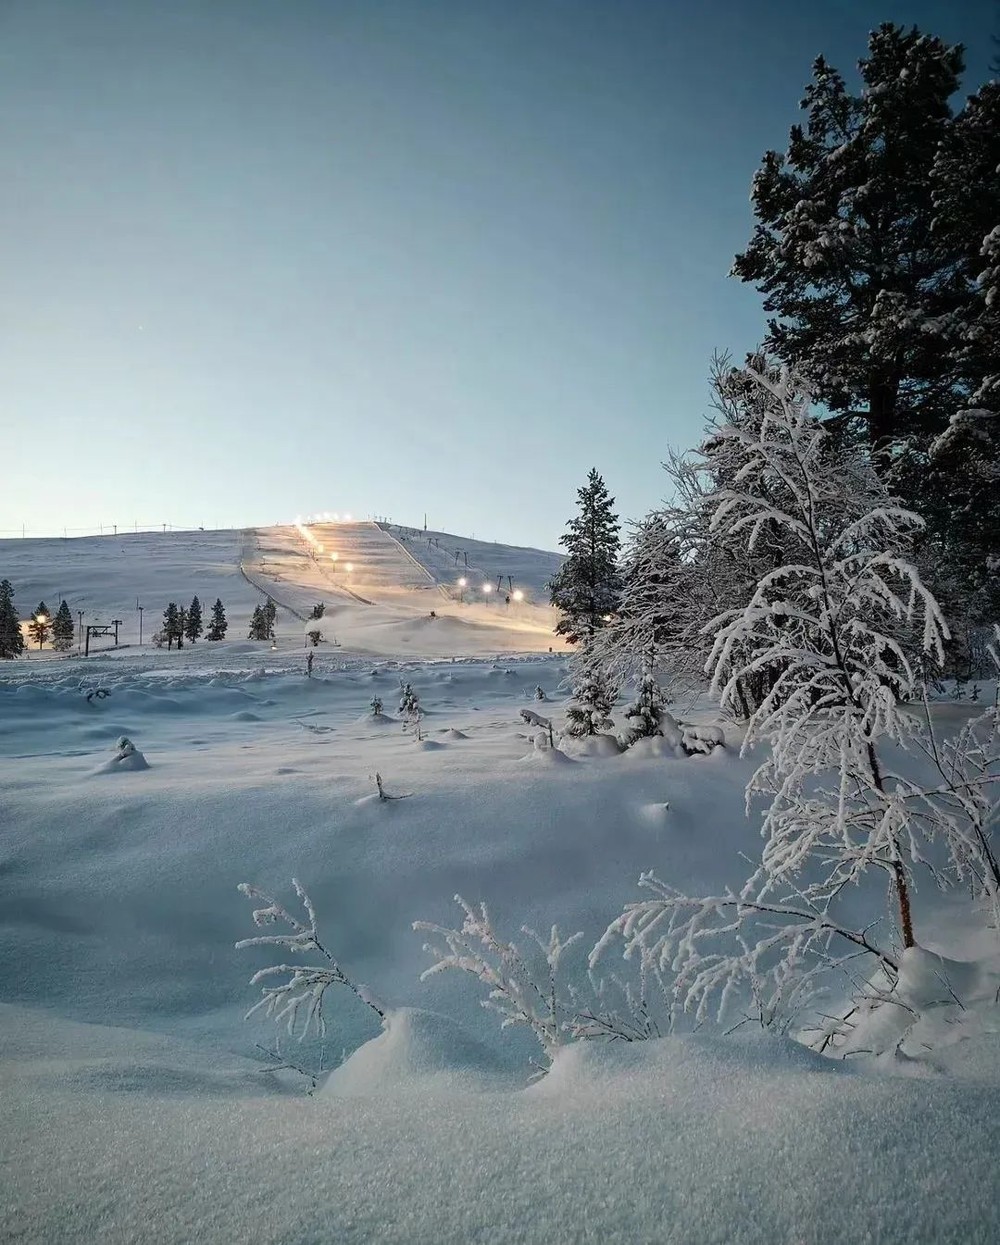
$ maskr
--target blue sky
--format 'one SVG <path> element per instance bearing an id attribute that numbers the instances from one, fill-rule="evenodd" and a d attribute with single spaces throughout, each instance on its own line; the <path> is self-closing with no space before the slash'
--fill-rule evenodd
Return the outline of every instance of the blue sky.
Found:
<path id="1" fill-rule="evenodd" d="M 787 0 L 602 0 L 284 0 L 0 0 L 0 423 L 3 451 L 0 533 L 92 528 L 99 523 L 267 524 L 319 509 L 381 514 L 491 539 L 554 547 L 590 466 L 598 466 L 626 517 L 640 516 L 661 498 L 665 450 L 695 443 L 708 405 L 706 378 L 712 350 L 752 348 L 764 328 L 758 295 L 725 275 L 752 228 L 748 184 L 765 148 L 783 147 L 815 54 L 850 72 L 879 21 L 906 22 L 967 45 L 967 87 L 984 79 L 998 13 L 991 0 L 913 0 L 909 3 Z"/>

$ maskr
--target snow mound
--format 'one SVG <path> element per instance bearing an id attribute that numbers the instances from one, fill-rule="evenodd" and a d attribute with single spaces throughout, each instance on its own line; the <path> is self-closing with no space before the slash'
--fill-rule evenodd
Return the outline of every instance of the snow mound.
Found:
<path id="1" fill-rule="evenodd" d="M 643 804 L 640 808 L 638 813 L 640 820 L 650 825 L 661 826 L 666 824 L 669 816 L 670 804 L 666 801 L 662 801 Z"/>
<path id="2" fill-rule="evenodd" d="M 620 755 L 623 749 L 615 736 L 608 734 L 599 734 L 580 738 L 568 737 L 562 737 L 562 747 L 567 754 L 576 757 L 615 757 Z"/>
<path id="3" fill-rule="evenodd" d="M 501 1057 L 444 1015 L 416 1008 L 402 1008 L 386 1014 L 382 1033 L 362 1046 L 330 1074 L 321 1091 L 321 1097 L 367 1097 L 404 1091 L 424 1091 L 431 1088 L 469 1093 L 488 1092 L 512 1088 L 518 1084 L 516 1073 Z"/>
<path id="4" fill-rule="evenodd" d="M 115 754 L 109 758 L 95 769 L 93 773 L 105 773 L 127 771 L 142 771 L 150 768 L 143 754 L 137 750 L 127 736 L 121 736 L 117 742 Z"/>
<path id="5" fill-rule="evenodd" d="M 442 732 L 445 739 L 450 740 L 466 740 L 470 738 L 466 733 L 456 728 L 445 728 Z"/>

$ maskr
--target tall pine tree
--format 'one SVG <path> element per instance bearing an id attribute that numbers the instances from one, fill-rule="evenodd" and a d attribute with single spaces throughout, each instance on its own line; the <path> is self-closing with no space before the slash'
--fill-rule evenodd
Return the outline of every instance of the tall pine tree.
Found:
<path id="1" fill-rule="evenodd" d="M 180 613 L 175 602 L 170 602 L 164 611 L 162 632 L 163 638 L 167 639 L 168 650 L 173 647 L 174 642 L 181 638 L 181 632 Z"/>
<path id="2" fill-rule="evenodd" d="M 206 635 L 207 641 L 219 641 L 224 639 L 228 626 L 223 604 L 218 597 L 212 609 L 211 619 Z"/>
<path id="3" fill-rule="evenodd" d="M 192 599 L 185 619 L 184 634 L 192 644 L 202 635 L 203 631 L 202 611 L 199 599 L 196 594 Z"/>
<path id="4" fill-rule="evenodd" d="M 579 514 L 569 521 L 567 531 L 559 540 L 567 551 L 566 560 L 550 583 L 551 603 L 564 614 L 554 629 L 571 643 L 592 639 L 618 608 L 620 589 L 618 561 L 620 543 L 618 518 L 613 509 L 614 502 L 597 470 L 591 469 L 586 486 L 578 490 Z"/>
<path id="5" fill-rule="evenodd" d="M 963 51 L 917 31 L 884 24 L 869 37 L 869 55 L 859 63 L 863 90 L 850 93 L 841 74 L 819 57 L 802 103 L 808 122 L 792 127 L 787 153 L 767 152 L 753 182 L 752 199 L 758 222 L 747 250 L 735 258 L 733 274 L 757 286 L 774 318 L 769 321 L 765 349 L 806 374 L 817 398 L 841 416 L 842 425 L 861 427 L 872 449 L 884 460 L 893 441 L 914 439 L 921 443 L 942 429 L 954 402 L 954 378 L 940 363 L 948 347 L 951 318 L 966 296 L 965 285 L 935 232 L 932 169 L 951 120 L 950 100 L 959 86 Z"/>
<path id="6" fill-rule="evenodd" d="M 68 651 L 73 645 L 75 634 L 75 627 L 73 617 L 67 602 L 64 598 L 52 623 L 52 638 L 53 648 L 61 652 Z"/>
<path id="7" fill-rule="evenodd" d="M 265 608 L 258 604 L 254 609 L 251 619 L 248 632 L 248 639 L 257 641 L 268 640 L 270 636 L 270 629 Z"/>
<path id="8" fill-rule="evenodd" d="M 14 605 L 14 592 L 11 582 L 6 578 L 0 581 L 0 659 L 11 659 L 21 656 L 24 651 L 24 640 L 17 611 Z"/>
<path id="9" fill-rule="evenodd" d="M 32 642 L 41 649 L 49 636 L 52 623 L 52 616 L 44 601 L 41 601 L 33 613 L 28 629 Z"/>

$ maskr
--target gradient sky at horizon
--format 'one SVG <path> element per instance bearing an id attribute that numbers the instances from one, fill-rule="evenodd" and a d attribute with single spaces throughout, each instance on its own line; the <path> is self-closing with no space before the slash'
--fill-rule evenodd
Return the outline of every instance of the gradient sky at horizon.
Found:
<path id="1" fill-rule="evenodd" d="M 639 517 L 661 499 L 666 450 L 695 444 L 709 404 L 706 377 L 715 348 L 742 355 L 764 331 L 759 296 L 725 274 L 752 229 L 748 183 L 766 147 L 783 148 L 815 54 L 851 73 L 871 27 L 891 19 L 967 44 L 967 89 L 985 80 L 997 15 L 993 0 L 886 0 L 707 0 L 703 4 L 625 0 L 396 0 L 169 0 L 0 0 L 0 291 L 1 535 L 158 523 L 236 526 L 282 522 L 318 509 L 382 515 L 482 538 L 554 548 L 590 466 L 600 469 L 625 518 Z"/>

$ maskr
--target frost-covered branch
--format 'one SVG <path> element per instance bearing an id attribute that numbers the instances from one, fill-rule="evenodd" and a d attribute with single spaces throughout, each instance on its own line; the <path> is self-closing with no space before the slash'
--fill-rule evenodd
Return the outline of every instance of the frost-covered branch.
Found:
<path id="1" fill-rule="evenodd" d="M 539 948 L 548 969 L 540 982 L 518 946 L 501 938 L 495 930 L 485 902 L 474 908 L 456 894 L 455 899 L 464 911 L 463 925 L 457 929 L 422 921 L 414 922 L 413 929 L 434 935 L 440 942 L 424 944 L 426 949 L 437 961 L 421 975 L 423 980 L 448 968 L 470 973 L 490 989 L 481 1005 L 502 1015 L 501 1028 L 523 1024 L 533 1033 L 549 1060 L 563 1041 L 575 1012 L 573 992 L 562 987 L 559 976 L 560 962 L 564 952 L 582 937 L 581 931 L 563 940 L 554 924 L 547 938 L 543 938 L 530 928 L 522 926 L 522 931 Z"/>
<path id="2" fill-rule="evenodd" d="M 366 987 L 352 980 L 319 938 L 315 908 L 305 889 L 293 878 L 292 883 L 306 913 L 308 925 L 295 917 L 277 900 L 259 888 L 242 882 L 237 889 L 246 896 L 265 905 L 252 911 L 254 924 L 260 928 L 282 923 L 291 931 L 257 936 L 236 942 L 236 949 L 255 947 L 280 948 L 298 954 L 318 953 L 328 962 L 322 965 L 279 964 L 260 969 L 250 980 L 250 985 L 261 985 L 261 998 L 246 1014 L 246 1018 L 261 1010 L 279 1025 L 285 1025 L 290 1035 L 299 1024 L 301 1041 L 313 1026 L 321 1037 L 325 1034 L 325 1023 L 322 1010 L 327 988 L 337 985 L 345 986 L 384 1021 L 385 1013 Z M 286 974 L 288 979 L 275 985 L 261 984 Z"/>
<path id="3" fill-rule="evenodd" d="M 730 889 L 718 895 L 690 898 L 651 873 L 640 876 L 639 885 L 654 897 L 630 902 L 590 952 L 591 970 L 614 944 L 621 944 L 625 959 L 637 960 L 642 969 L 670 979 L 671 1006 L 678 1011 L 693 1013 L 697 1020 L 724 1019 L 733 1001 L 742 998 L 741 987 L 747 987 L 763 1019 L 787 1017 L 806 1003 L 821 976 L 862 954 L 874 955 L 889 973 L 897 970 L 896 962 L 877 945 L 869 930 L 844 927 L 800 893 L 794 902 L 768 898 L 766 879 L 757 874 L 738 894 Z"/>

